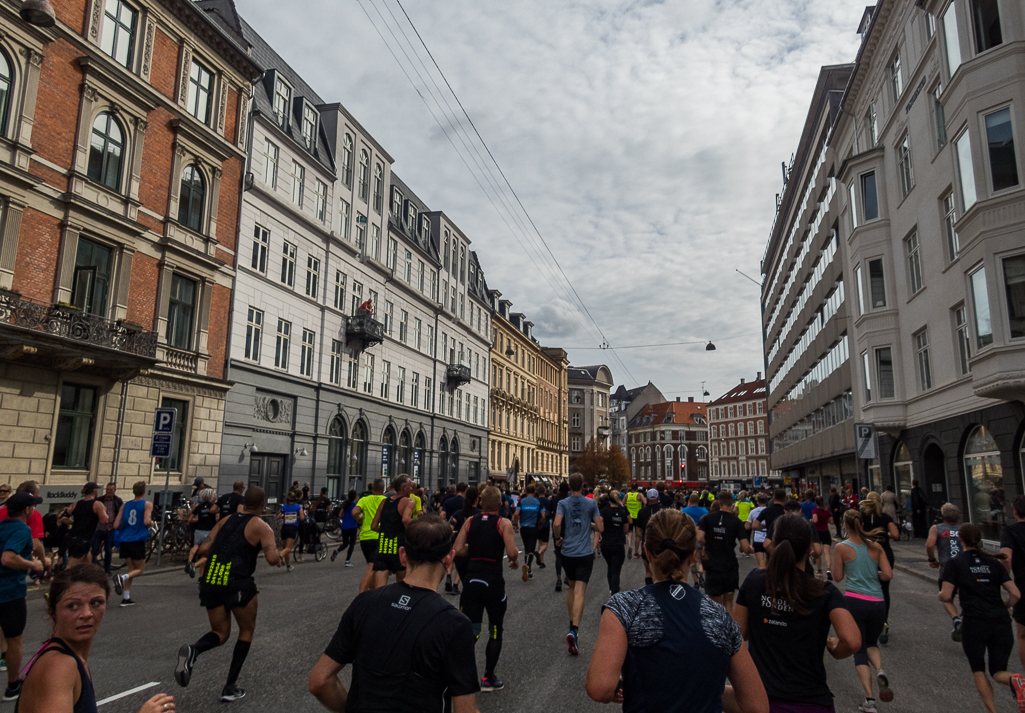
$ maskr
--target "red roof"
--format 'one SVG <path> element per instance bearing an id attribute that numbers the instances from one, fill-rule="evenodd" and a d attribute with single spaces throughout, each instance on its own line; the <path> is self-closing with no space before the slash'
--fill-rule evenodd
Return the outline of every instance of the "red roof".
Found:
<path id="1" fill-rule="evenodd" d="M 631 420 L 629 427 L 633 428 L 664 424 L 691 425 L 700 423 L 693 417 L 700 416 L 702 423 L 707 422 L 706 408 L 707 404 L 702 402 L 682 401 L 671 401 L 647 405 Z"/>
<path id="2" fill-rule="evenodd" d="M 742 382 L 725 394 L 714 401 L 710 402 L 709 406 L 717 406 L 725 404 L 758 400 L 766 400 L 767 396 L 765 387 L 766 383 L 764 379 L 748 382 Z"/>

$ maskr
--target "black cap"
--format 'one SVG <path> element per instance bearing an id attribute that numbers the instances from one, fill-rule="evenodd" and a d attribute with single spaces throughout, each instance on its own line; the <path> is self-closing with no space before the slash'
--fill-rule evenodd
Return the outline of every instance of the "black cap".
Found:
<path id="1" fill-rule="evenodd" d="M 43 499 L 28 492 L 18 492 L 11 496 L 4 504 L 7 507 L 9 516 L 19 514 L 24 511 L 30 506 L 38 505 L 42 503 Z"/>
<path id="2" fill-rule="evenodd" d="M 95 491 L 99 489 L 99 485 L 95 482 L 90 481 L 84 485 L 82 490 L 83 494 L 87 494 L 91 492 Z"/>
<path id="3" fill-rule="evenodd" d="M 197 477 L 194 481 L 193 483 L 193 487 L 194 487 L 205 484 L 205 480 L 201 477 Z"/>

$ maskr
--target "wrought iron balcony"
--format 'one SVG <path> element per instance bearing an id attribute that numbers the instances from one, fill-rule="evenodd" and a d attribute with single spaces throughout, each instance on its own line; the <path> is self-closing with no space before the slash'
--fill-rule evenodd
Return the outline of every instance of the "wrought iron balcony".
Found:
<path id="1" fill-rule="evenodd" d="M 384 341 L 384 325 L 373 318 L 373 315 L 367 312 L 359 312 L 347 320 L 346 329 L 347 344 L 357 353 Z"/>
<path id="2" fill-rule="evenodd" d="M 448 365 L 446 373 L 447 381 L 451 389 L 455 388 L 471 382 L 471 371 L 469 365 L 458 363 Z"/>
<path id="3" fill-rule="evenodd" d="M 88 345 L 155 360 L 158 342 L 157 333 L 122 321 L 111 321 L 99 316 L 85 313 L 73 306 L 39 302 L 5 290 L 0 290 L 0 326 L 7 326 L 27 331 L 22 333 L 22 341 L 30 341 L 33 335 L 71 341 L 81 345 Z"/>

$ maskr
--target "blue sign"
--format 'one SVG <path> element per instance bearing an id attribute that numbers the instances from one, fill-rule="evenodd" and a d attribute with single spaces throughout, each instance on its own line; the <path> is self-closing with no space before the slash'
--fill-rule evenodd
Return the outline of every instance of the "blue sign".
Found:
<path id="1" fill-rule="evenodd" d="M 382 474 L 386 479 L 389 475 L 389 457 L 390 447 L 385 445 L 382 449 Z"/>
<path id="2" fill-rule="evenodd" d="M 150 458 L 167 458 L 171 456 L 172 448 L 172 440 L 173 436 L 170 434 L 153 434 L 151 443 Z"/>
<path id="3" fill-rule="evenodd" d="M 177 408 L 158 408 L 155 412 L 153 431 L 154 434 L 172 434 L 177 420 Z"/>
<path id="4" fill-rule="evenodd" d="M 765 484 L 765 478 L 761 477 L 756 477 L 753 479 L 754 483 L 754 488 L 763 488 Z"/>
<path id="5" fill-rule="evenodd" d="M 177 408 L 157 408 L 155 412 L 150 453 L 150 458 L 171 458 L 177 418 Z"/>

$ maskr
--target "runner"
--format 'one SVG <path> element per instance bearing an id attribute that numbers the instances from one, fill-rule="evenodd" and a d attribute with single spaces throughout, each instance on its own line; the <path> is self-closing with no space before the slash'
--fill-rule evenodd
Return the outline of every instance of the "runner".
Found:
<path id="1" fill-rule="evenodd" d="M 844 597 L 833 584 L 815 579 L 805 568 L 813 541 L 812 531 L 801 515 L 786 515 L 778 520 L 774 529 L 775 546 L 767 568 L 751 570 L 740 589 L 733 614 L 750 646 L 752 657 L 768 693 L 770 712 L 835 713 L 833 695 L 829 688 L 823 659 L 826 651 L 835 659 L 847 658 L 862 645 L 857 625 L 845 606 Z M 837 638 L 830 638 L 830 627 L 836 630 Z"/>
<path id="2" fill-rule="evenodd" d="M 842 539 L 841 529 L 842 523 L 842 516 L 844 508 L 842 499 L 836 486 L 831 486 L 828 502 L 828 508 L 832 515 L 837 538 Z"/>
<path id="3" fill-rule="evenodd" d="M 146 557 L 146 545 L 152 520 L 153 503 L 145 500 L 146 481 L 138 481 L 133 486 L 134 499 L 123 505 L 116 518 L 114 528 L 120 532 L 119 552 L 121 557 L 127 560 L 128 573 L 114 576 L 114 591 L 122 596 L 120 607 L 134 606 L 135 602 L 131 599 L 130 592 L 133 581 L 144 572 Z"/>
<path id="4" fill-rule="evenodd" d="M 755 555 L 758 569 L 762 570 L 766 570 L 767 556 L 764 545 L 766 536 L 765 530 L 755 528 L 755 524 L 763 511 L 765 510 L 768 499 L 764 493 L 758 493 L 755 497 L 756 507 L 751 510 L 745 524 L 745 528 L 751 533 L 753 550 Z"/>
<path id="5" fill-rule="evenodd" d="M 51 559 L 47 555 L 43 542 L 45 532 L 43 516 L 36 508 L 32 508 L 27 523 L 31 531 L 33 540 L 33 556 L 44 564 L 44 571 L 41 577 L 48 576 L 51 565 Z M 40 494 L 40 488 L 36 480 L 27 480 L 18 485 L 16 491 L 18 493 L 27 493 L 37 498 Z M 8 512 L 5 504 L 0 507 L 0 522 L 8 517 Z M 0 664 L 4 657 L 0 656 Z M 0 670 L 4 670 L 1 665 Z"/>
<path id="6" fill-rule="evenodd" d="M 237 686 L 237 680 L 250 648 L 255 629 L 258 609 L 258 591 L 254 578 L 258 555 L 262 548 L 267 564 L 281 567 L 273 530 L 261 517 L 266 500 L 264 490 L 257 486 L 251 486 L 246 490 L 243 510 L 220 520 L 200 547 L 200 554 L 211 559 L 199 588 L 200 603 L 207 611 L 211 630 L 192 645 L 185 644 L 180 648 L 174 676 L 180 687 L 189 686 L 196 659 L 200 654 L 225 644 L 230 637 L 232 616 L 239 628 L 226 683 L 222 690 L 221 702 L 231 702 L 243 698 L 246 692 Z"/>
<path id="7" fill-rule="evenodd" d="M 570 655 L 578 655 L 578 632 L 584 606 L 586 589 L 593 567 L 594 557 L 591 548 L 591 531 L 603 532 L 603 525 L 596 502 L 581 495 L 583 476 L 575 472 L 569 479 L 570 496 L 559 502 L 553 526 L 553 533 L 556 544 L 562 548 L 562 558 L 568 580 L 567 605 L 570 621 L 566 639 Z"/>
<path id="8" fill-rule="evenodd" d="M 785 490 L 781 488 L 777 488 L 773 493 L 773 502 L 769 505 L 758 515 L 754 524 L 754 529 L 764 529 L 766 535 L 765 544 L 767 552 L 772 547 L 773 531 L 772 529 L 774 521 L 786 513 L 785 506 L 788 501 L 787 495 Z M 800 510 L 799 505 L 796 509 Z"/>
<path id="9" fill-rule="evenodd" d="M 7 645 L 5 659 L 8 678 L 8 684 L 3 695 L 3 701 L 14 701 L 20 696 L 22 683 L 19 678 L 22 655 L 22 637 L 27 621 L 26 586 L 25 571 L 43 572 L 43 562 L 32 559 L 33 541 L 31 530 L 27 523 L 36 505 L 42 504 L 42 499 L 28 493 L 16 493 L 5 500 L 8 515 L 0 524 L 0 622 L 0 629 Z"/>
<path id="10" fill-rule="evenodd" d="M 948 561 L 961 552 L 958 525 L 960 518 L 960 509 L 951 503 L 946 503 L 941 508 L 940 513 L 942 522 L 932 526 L 928 531 L 926 547 L 929 566 L 940 571 L 938 585 L 942 589 L 942 576 L 943 570 Z M 952 601 L 942 601 L 943 606 L 952 622 L 951 639 L 956 642 L 961 642 L 961 631 L 962 619 Z"/>
<path id="11" fill-rule="evenodd" d="M 643 533 L 636 522 L 642 508 L 647 504 L 644 496 L 641 492 L 641 487 L 638 483 L 634 483 L 631 491 L 627 494 L 625 505 L 628 513 L 630 525 L 630 530 L 627 548 L 627 558 L 629 559 L 635 556 L 639 557 L 641 552 Z"/>
<path id="12" fill-rule="evenodd" d="M 630 528 L 628 510 L 623 506 L 619 493 L 615 490 L 611 490 L 607 503 L 603 505 L 600 511 L 604 527 L 602 535 L 601 550 L 602 557 L 606 564 L 610 596 L 617 594 L 620 590 L 620 576 L 625 557 L 626 538 Z"/>
<path id="13" fill-rule="evenodd" d="M 651 564 L 655 583 L 642 589 L 615 594 L 603 610 L 598 640 L 587 674 L 586 691 L 593 701 L 622 703 L 624 711 L 657 711 L 661 713 L 709 713 L 722 710 L 769 711 L 766 693 L 736 622 L 721 608 L 685 583 L 689 562 L 694 558 L 697 538 L 693 523 L 677 511 L 662 509 L 648 524 L 644 546 L 646 558 Z M 680 672 L 662 677 L 661 672 Z M 733 686 L 726 686 L 727 677 Z"/>
<path id="14" fill-rule="evenodd" d="M 703 516 L 698 524 L 698 542 L 702 544 L 706 558 L 704 564 L 706 584 L 704 588 L 705 594 L 732 614 L 734 594 L 739 587 L 739 562 L 736 555 L 736 545 L 739 540 L 742 552 L 749 553 L 753 551 L 749 542 L 744 525 L 734 513 L 731 494 L 727 491 L 720 491 L 717 497 L 719 511 Z"/>
<path id="15" fill-rule="evenodd" d="M 464 493 L 463 508 L 454 515 L 449 521 L 453 528 L 452 544 L 454 549 L 455 540 L 461 530 L 465 522 L 480 512 L 478 488 L 470 485 Z M 460 596 L 460 609 L 462 609 L 462 596 L 460 592 L 460 582 L 466 583 L 469 563 L 469 556 L 456 553 L 453 563 L 453 567 L 456 571 L 455 583 L 450 586 L 451 574 L 446 579 L 445 592 Z"/>
<path id="16" fill-rule="evenodd" d="M 563 585 L 563 566 L 561 553 L 562 549 L 558 540 L 553 534 L 553 545 L 555 552 L 555 565 L 556 577 L 555 592 L 561 592 Z M 559 492 L 551 500 L 549 506 L 549 519 L 554 522 L 559 502 L 569 496 L 569 486 L 566 481 L 562 481 L 559 486 Z"/>
<path id="17" fill-rule="evenodd" d="M 751 510 L 753 510 L 755 506 L 750 497 L 748 491 L 742 490 L 738 495 L 735 505 L 737 517 L 744 523 L 747 523 Z"/>
<path id="18" fill-rule="evenodd" d="M 99 486 L 94 482 L 87 482 L 82 489 L 83 498 L 64 510 L 59 519 L 62 524 L 70 528 L 65 538 L 69 558 L 68 566 L 89 563 L 93 536 L 98 525 L 107 522 L 107 513 L 105 507 L 95 498 Z"/>
<path id="19" fill-rule="evenodd" d="M 453 559 L 450 526 L 438 516 L 424 516 L 411 523 L 405 532 L 406 542 L 399 552 L 403 567 L 409 567 L 406 580 L 357 596 L 347 608 L 329 645 L 309 675 L 308 689 L 327 710 L 335 712 L 368 710 L 389 711 L 452 711 L 456 713 L 476 713 L 476 692 L 480 689 L 474 652 L 474 640 L 470 621 L 435 591 Z M 352 682 L 348 691 L 337 676 L 348 665 L 352 663 Z"/>
<path id="20" fill-rule="evenodd" d="M 360 498 L 352 512 L 353 517 L 359 524 L 359 541 L 361 550 L 366 562 L 366 567 L 359 586 L 359 594 L 374 588 L 375 582 L 373 569 L 377 554 L 379 533 L 371 529 L 379 506 L 384 500 L 384 479 L 378 478 L 373 481 L 371 488 L 371 493 Z"/>
<path id="21" fill-rule="evenodd" d="M 815 491 L 811 489 L 807 489 L 804 494 L 804 499 L 801 501 L 800 506 L 802 513 L 805 519 L 810 522 L 812 518 L 812 514 L 815 508 Z"/>
<path id="22" fill-rule="evenodd" d="M 53 623 L 52 636 L 32 661 L 23 683 L 22 696 L 16 708 L 19 713 L 95 713 L 97 701 L 88 667 L 88 659 L 92 643 L 104 616 L 109 590 L 108 578 L 99 566 L 83 565 L 63 570 L 54 577 L 46 602 L 47 611 Z M 174 697 L 161 693 L 150 698 L 138 713 L 173 713 L 175 706 Z"/>
<path id="23" fill-rule="evenodd" d="M 1002 535 L 1000 545 L 1000 553 L 1004 556 L 1003 563 L 1012 575 L 1019 592 L 1025 591 L 1025 496 L 1020 495 L 1015 498 L 1013 505 L 1013 511 L 1016 522 L 1006 527 Z M 1016 636 L 1018 640 L 1018 655 L 1025 669 L 1025 603 L 1020 597 L 1014 608 L 1012 615 L 1015 622 Z"/>
<path id="24" fill-rule="evenodd" d="M 91 549 L 92 561 L 97 562 L 101 548 L 104 554 L 103 561 L 104 570 L 107 575 L 111 575 L 112 555 L 112 550 L 114 543 L 114 521 L 123 504 L 122 499 L 116 495 L 117 485 L 112 481 L 106 485 L 104 495 L 97 499 L 103 506 L 107 515 L 107 521 L 98 524 L 93 535 Z"/>
<path id="25" fill-rule="evenodd" d="M 656 513 L 662 510 L 661 504 L 657 498 L 657 491 L 650 489 L 647 494 L 646 500 L 646 504 L 641 510 L 636 521 L 639 526 L 640 536 L 643 539 L 646 535 L 645 531 L 647 524 Z M 642 553 L 640 556 L 643 562 L 645 573 L 645 585 L 653 584 L 653 577 L 647 557 Z M 698 566 L 693 564 L 692 568 Z"/>
<path id="26" fill-rule="evenodd" d="M 280 537 L 282 542 L 282 549 L 278 552 L 278 556 L 283 558 L 286 570 L 290 572 L 294 570 L 294 566 L 289 561 L 298 536 L 300 523 L 304 520 L 305 514 L 302 505 L 298 502 L 301 497 L 301 491 L 290 490 L 286 496 L 286 503 L 280 506 L 279 511 L 276 515 L 276 519 L 281 521 Z"/>
<path id="27" fill-rule="evenodd" d="M 525 496 L 518 501 L 513 520 L 514 525 L 519 525 L 525 560 L 522 573 L 522 580 L 526 582 L 533 579 L 532 567 L 533 559 L 538 556 L 537 547 L 539 524 L 544 520 L 545 514 L 541 509 L 540 501 L 535 497 L 536 489 L 534 485 L 528 485 L 525 491 Z"/>
<path id="28" fill-rule="evenodd" d="M 340 546 L 330 555 L 332 563 L 342 551 L 347 549 L 345 567 L 351 567 L 351 557 L 356 544 L 359 532 L 359 525 L 353 515 L 356 505 L 357 492 L 351 489 L 347 494 L 347 498 L 341 507 L 341 515 L 340 526 L 342 538 Z"/>
<path id="29" fill-rule="evenodd" d="M 828 527 L 832 522 L 832 513 L 824 508 L 824 499 L 820 496 L 816 496 L 816 507 L 813 511 L 812 520 L 819 547 L 819 553 L 815 560 L 817 564 L 818 575 L 823 575 L 823 560 L 825 564 L 825 579 L 832 580 L 831 564 L 832 536 Z"/>
<path id="30" fill-rule="evenodd" d="M 404 530 L 412 520 L 414 505 L 409 496 L 414 486 L 409 475 L 399 475 L 392 481 L 393 495 L 381 504 L 374 516 L 372 529 L 380 533 L 379 544 L 374 566 L 375 587 L 382 587 L 386 585 L 389 574 L 395 574 L 397 582 L 401 582 L 405 575 L 405 568 L 399 556 L 399 549 L 403 544 Z"/>
<path id="31" fill-rule="evenodd" d="M 205 488 L 198 493 L 199 502 L 193 509 L 189 518 L 189 522 L 193 528 L 193 545 L 190 550 L 188 560 L 185 566 L 185 571 L 191 578 L 195 578 L 198 572 L 201 579 L 203 569 L 206 559 L 201 557 L 197 563 L 196 559 L 200 545 L 206 538 L 217 522 L 217 515 L 216 494 L 213 489 Z"/>
<path id="32" fill-rule="evenodd" d="M 232 491 L 223 495 L 218 498 L 217 503 L 218 512 L 217 513 L 218 520 L 237 512 L 241 512 L 243 507 L 245 484 L 242 480 L 234 482 Z"/>
<path id="33" fill-rule="evenodd" d="M 540 569 L 545 569 L 544 555 L 547 550 L 549 545 L 551 526 L 551 519 L 548 515 L 550 502 L 550 498 L 546 497 L 547 489 L 544 485 L 538 485 L 536 495 L 540 505 L 541 510 L 544 514 L 538 529 L 538 540 L 539 544 L 537 560 Z"/>
<path id="34" fill-rule="evenodd" d="M 468 487 L 465 482 L 460 482 L 453 486 L 449 486 L 447 495 L 442 505 L 442 512 L 445 519 L 450 519 L 463 508 L 463 501 Z"/>
<path id="35" fill-rule="evenodd" d="M 504 687 L 503 682 L 496 677 L 495 672 L 502 645 L 503 625 L 507 604 L 502 564 L 503 555 L 508 557 L 510 570 L 519 568 L 518 553 L 514 540 L 512 523 L 498 514 L 501 504 L 501 494 L 496 487 L 486 487 L 480 497 L 481 511 L 465 522 L 457 537 L 454 548 L 456 553 L 469 558 L 464 593 L 461 599 L 461 608 L 472 624 L 475 638 L 479 639 L 482 628 L 484 612 L 488 611 L 489 637 L 485 653 L 486 659 L 485 673 L 480 682 L 481 691 L 495 691 Z"/>
<path id="36" fill-rule="evenodd" d="M 703 498 L 696 493 L 692 493 L 688 500 L 688 506 L 684 508 L 682 512 L 691 518 L 695 525 L 700 522 L 701 518 L 708 514 L 709 510 L 701 505 Z"/>
<path id="37" fill-rule="evenodd" d="M 894 554 L 890 543 L 891 539 L 899 539 L 899 531 L 896 524 L 891 517 L 883 512 L 882 500 L 877 492 L 868 492 L 867 498 L 861 501 L 859 506 L 862 514 L 864 528 L 869 531 L 879 530 L 880 534 L 875 539 L 882 547 L 892 570 L 895 560 Z M 890 587 L 891 580 L 885 580 L 881 582 L 886 608 L 886 622 L 878 640 L 882 644 L 888 644 L 889 618 L 891 604 Z"/>
<path id="38" fill-rule="evenodd" d="M 834 574 L 836 581 L 842 581 L 846 575 L 845 604 L 858 626 L 861 636 L 861 647 L 854 655 L 855 668 L 865 693 L 865 701 L 858 709 L 863 713 L 876 713 L 877 709 L 873 691 L 871 668 L 875 669 L 880 701 L 889 702 L 895 697 L 882 666 L 878 639 L 883 630 L 886 614 L 881 581 L 891 579 L 893 572 L 882 548 L 875 540 L 879 534 L 878 530 L 865 532 L 860 511 L 855 508 L 844 513 L 844 524 L 849 538 L 838 544 L 834 554 Z"/>
<path id="39" fill-rule="evenodd" d="M 978 526 L 967 522 L 958 530 L 963 550 L 948 562 L 941 575 L 942 588 L 938 598 L 945 602 L 952 602 L 957 591 L 963 609 L 962 634 L 962 647 L 972 670 L 975 686 L 988 712 L 996 713 L 993 688 L 986 674 L 986 656 L 988 652 L 988 671 L 995 682 L 1009 686 L 1019 710 L 1025 713 L 1025 679 L 1019 674 L 1008 673 L 1008 662 L 1014 646 L 1014 637 L 1007 609 L 1016 605 L 1020 598 L 1020 592 L 1001 563 L 981 548 L 982 534 Z M 1001 589 L 1008 591 L 1007 603 L 1002 600 Z"/>

